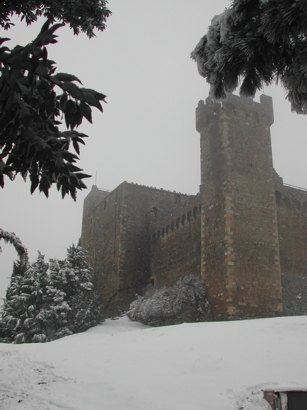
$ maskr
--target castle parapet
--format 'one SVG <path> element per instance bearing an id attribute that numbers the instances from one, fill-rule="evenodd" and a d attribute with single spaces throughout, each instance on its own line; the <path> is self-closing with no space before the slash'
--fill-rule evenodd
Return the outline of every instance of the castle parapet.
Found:
<path id="1" fill-rule="evenodd" d="M 206 103 L 202 100 L 200 100 L 196 109 L 196 130 L 201 133 L 206 123 L 212 121 L 212 114 L 216 115 L 221 112 L 223 112 L 228 115 L 232 115 L 236 111 L 240 111 L 245 114 L 246 121 L 255 121 L 260 122 L 266 126 L 271 126 L 274 122 L 274 117 L 272 97 L 263 94 L 260 97 L 260 103 L 256 102 L 251 98 L 241 97 L 230 93 L 225 101 L 219 102 L 214 101 L 211 97 L 206 98 Z"/>

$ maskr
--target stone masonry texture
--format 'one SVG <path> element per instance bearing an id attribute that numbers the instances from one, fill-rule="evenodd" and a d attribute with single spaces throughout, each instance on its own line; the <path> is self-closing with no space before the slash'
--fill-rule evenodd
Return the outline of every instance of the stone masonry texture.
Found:
<path id="1" fill-rule="evenodd" d="M 210 99 L 200 104 L 198 116 L 203 119 L 197 130 L 201 133 L 201 191 L 202 213 L 202 259 L 201 274 L 207 288 L 208 297 L 211 303 L 213 316 L 218 319 L 281 315 L 282 309 L 281 281 L 275 197 L 270 135 L 270 126 L 273 122 L 273 112 L 271 98 L 262 96 L 261 103 L 231 95 L 223 105 L 212 103 Z"/>
<path id="2" fill-rule="evenodd" d="M 210 313 L 212 320 L 220 320 L 302 314 L 306 314 L 307 286 L 307 190 L 286 185 L 273 169 L 270 133 L 270 127 L 273 123 L 273 112 L 272 99 L 264 94 L 258 103 L 246 98 L 230 95 L 224 103 L 218 104 L 210 100 L 200 101 L 196 110 L 196 128 L 200 135 L 201 167 L 201 191 L 193 196 L 124 182 L 111 192 L 101 190 L 94 186 L 84 202 L 81 243 L 89 253 L 88 259 L 94 271 L 94 284 L 104 299 L 109 316 L 115 315 L 127 310 L 134 299 L 148 288 L 174 285 L 181 277 L 190 274 L 200 277 L 204 283 L 210 304 Z"/>

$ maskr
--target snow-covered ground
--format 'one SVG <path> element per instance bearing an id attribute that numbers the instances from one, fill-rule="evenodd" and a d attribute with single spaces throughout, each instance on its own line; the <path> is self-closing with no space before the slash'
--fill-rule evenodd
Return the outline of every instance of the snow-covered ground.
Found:
<path id="1" fill-rule="evenodd" d="M 59 410 L 119 410 L 123 409 L 144 410 L 268 410 L 268 406 L 262 398 L 262 388 L 307 388 L 307 317 L 301 317 L 190 324 L 156 328 L 150 328 L 130 321 L 125 317 L 118 320 L 110 320 L 82 334 L 74 335 L 49 343 L 16 345 L 0 344 L 0 408 L 4 410 Z"/>

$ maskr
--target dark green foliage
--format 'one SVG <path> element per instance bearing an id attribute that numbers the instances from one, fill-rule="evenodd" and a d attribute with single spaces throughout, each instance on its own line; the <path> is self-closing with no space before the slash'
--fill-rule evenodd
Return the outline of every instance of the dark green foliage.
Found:
<path id="1" fill-rule="evenodd" d="M 56 1 L 20 0 L 14 1 L 10 0 L 0 3 L 0 25 L 6 29 L 11 28 L 11 16 L 15 13 L 31 25 L 39 16 L 45 16 L 47 20 L 37 38 L 25 47 L 17 46 L 12 50 L 4 44 L 9 38 L 0 38 L 0 186 L 4 188 L 4 176 L 14 179 L 19 172 L 25 180 L 30 177 L 32 194 L 37 188 L 47 196 L 50 188 L 55 183 L 63 198 L 68 193 L 76 200 L 76 192 L 86 187 L 83 181 L 88 175 L 75 165 L 80 153 L 79 145 L 84 143 L 85 134 L 75 131 L 85 118 L 92 123 L 91 107 L 95 107 L 102 111 L 100 101 L 104 101 L 105 95 L 90 89 L 78 87 L 75 82 L 82 83 L 76 76 L 64 73 L 56 73 L 55 62 L 49 60 L 46 45 L 57 43 L 55 32 L 61 26 L 69 24 L 75 33 L 84 32 L 90 37 L 94 37 L 94 29 L 104 31 L 106 20 L 111 13 L 106 6 L 107 2 L 103 0 L 70 0 Z M 67 131 L 60 130 L 61 118 L 65 119 Z M 55 20 L 60 23 L 50 26 Z M 72 145 L 74 152 L 69 151 Z"/>
<path id="2" fill-rule="evenodd" d="M 49 264 L 44 261 L 44 257 L 40 253 L 36 262 L 28 267 L 26 271 L 22 270 L 16 265 L 11 279 L 11 283 L 7 291 L 6 298 L 2 310 L 0 321 L 0 337 L 2 342 L 26 343 L 33 342 L 44 342 L 53 340 L 70 334 L 84 331 L 93 326 L 103 322 L 103 304 L 101 299 L 93 289 L 91 273 L 91 269 L 85 260 L 87 254 L 82 247 L 73 245 L 68 250 L 67 258 L 63 261 L 51 260 Z"/>
<path id="3" fill-rule="evenodd" d="M 55 73 L 55 63 L 48 59 L 46 44 L 57 43 L 55 32 L 61 25 L 57 24 L 50 27 L 47 20 L 36 40 L 24 47 L 17 46 L 12 50 L 6 47 L 0 48 L 0 150 L 0 186 L 4 187 L 4 174 L 12 180 L 19 172 L 26 181 L 27 176 L 31 181 L 31 194 L 38 187 L 47 197 L 52 184 L 56 184 L 58 190 L 61 190 L 62 197 L 69 193 L 75 200 L 77 189 L 81 190 L 86 187 L 83 181 L 88 175 L 75 165 L 80 152 L 79 145 L 84 143 L 85 134 L 77 132 L 75 128 L 79 126 L 84 118 L 91 122 L 91 107 L 95 106 L 102 111 L 100 101 L 104 101 L 106 96 L 93 90 L 78 87 L 75 82 L 82 83 L 75 76 L 64 73 Z M 64 131 L 60 130 L 60 120 L 63 116 L 68 130 Z M 75 153 L 70 151 L 71 144 Z M 7 39 L 0 39 L 2 43 Z"/>
<path id="4" fill-rule="evenodd" d="M 78 333 L 83 332 L 92 327 L 102 322 L 104 318 L 104 314 L 103 303 L 102 298 L 98 295 L 96 291 L 92 290 L 93 291 L 83 291 L 73 296 L 69 300 L 69 305 L 71 309 L 68 315 L 68 326 L 72 333 Z"/>
<path id="5" fill-rule="evenodd" d="M 39 254 L 36 262 L 22 275 L 16 274 L 12 276 L 11 283 L 7 291 L 2 313 L 1 326 L 5 335 L 4 341 L 14 341 L 15 343 L 34 342 L 43 342 L 48 340 L 48 334 L 47 327 L 50 320 L 50 311 L 45 307 L 48 307 L 47 298 L 48 298 L 46 290 L 47 282 L 47 275 L 48 265 L 44 260 L 43 256 Z"/>
<path id="6" fill-rule="evenodd" d="M 165 287 L 155 290 L 150 290 L 143 296 L 138 296 L 136 300 L 131 305 L 127 314 L 130 320 L 137 321 L 147 325 L 157 326 L 169 324 L 180 323 L 183 321 L 195 321 L 204 320 L 204 316 L 208 306 L 203 285 L 197 277 L 189 275 L 179 280 L 173 287 Z M 183 310 L 188 311 L 188 315 L 182 315 Z"/>
<path id="7" fill-rule="evenodd" d="M 231 7 L 221 14 L 213 19 L 207 33 L 200 41 L 192 53 L 192 57 L 197 63 L 199 72 L 210 85 L 212 97 L 219 100 L 227 97 L 227 93 L 232 92 L 240 85 L 240 94 L 246 96 L 252 96 L 265 85 L 280 81 L 285 89 L 293 111 L 306 114 L 307 108 L 307 16 L 307 3 L 303 0 L 234 0 Z"/>
<path id="8" fill-rule="evenodd" d="M 12 14 L 16 14 L 30 24 L 36 21 L 38 17 L 43 16 L 51 21 L 57 20 L 65 24 L 69 24 L 76 35 L 81 31 L 85 33 L 90 37 L 94 37 L 94 28 L 103 31 L 105 28 L 105 22 L 111 13 L 106 6 L 108 1 L 102 0 L 92 0 L 88 1 L 78 0 L 63 0 L 59 1 L 53 0 L 44 1 L 38 0 L 7 0 L 0 5 L 0 25 L 4 28 L 8 28 L 12 25 L 11 20 Z"/>

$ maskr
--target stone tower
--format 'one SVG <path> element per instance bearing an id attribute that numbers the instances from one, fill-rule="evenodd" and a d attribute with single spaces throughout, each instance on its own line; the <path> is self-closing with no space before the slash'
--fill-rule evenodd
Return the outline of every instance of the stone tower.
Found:
<path id="1" fill-rule="evenodd" d="M 270 131 L 270 127 L 273 123 L 273 113 L 272 98 L 262 95 L 258 104 L 251 99 L 230 95 L 222 104 L 214 103 L 208 98 L 205 103 L 200 100 L 196 113 L 196 126 L 201 138 L 201 204 L 202 208 L 201 231 L 201 275 L 207 289 L 207 295 L 211 302 L 213 319 L 217 320 L 273 316 L 282 314 L 282 299 L 279 248 Z"/>

